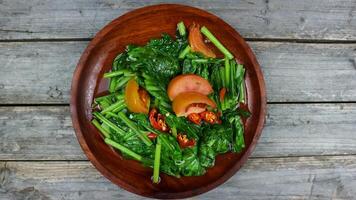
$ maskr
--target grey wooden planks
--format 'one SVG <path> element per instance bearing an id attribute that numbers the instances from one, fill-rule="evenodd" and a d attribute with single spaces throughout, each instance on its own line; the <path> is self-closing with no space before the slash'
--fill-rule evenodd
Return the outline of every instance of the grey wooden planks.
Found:
<path id="1" fill-rule="evenodd" d="M 0 160 L 54 160 L 71 160 L 86 159 L 75 136 L 68 107 L 0 107 Z"/>
<path id="2" fill-rule="evenodd" d="M 143 6 L 161 3 L 176 3 L 192 5 L 209 11 L 219 16 L 230 24 L 240 32 L 244 37 L 253 38 L 273 38 L 306 39 L 356 40 L 356 23 L 355 19 L 356 13 L 356 2 L 352 0 L 316 0 L 312 1 L 306 0 L 302 0 L 297 2 L 293 0 L 259 0 L 255 1 L 251 0 L 199 1 L 177 0 L 164 1 L 160 0 L 149 1 L 99 0 L 73 0 L 57 1 L 35 0 L 21 1 L 23 0 L 2 0 L 0 6 L 0 39 L 4 40 L 11 39 L 37 39 L 60 38 L 90 38 L 106 24 L 115 18 L 129 11 Z"/>
<path id="3" fill-rule="evenodd" d="M 48 42 L 42 42 L 28 43 L 0 43 L 0 61 L 2 64 L 0 67 L 0 103 L 5 104 L 23 103 L 24 104 L 59 103 L 69 103 L 69 93 L 72 75 L 76 65 L 87 42 L 58 42 L 54 43 Z"/>
<path id="4" fill-rule="evenodd" d="M 318 101 L 356 101 L 356 44 L 301 44 L 289 43 L 267 42 L 258 42 L 254 43 L 250 42 L 252 49 L 256 52 L 257 58 L 262 66 L 266 83 L 267 91 L 268 101 L 273 102 L 301 102 L 305 101 L 309 102 Z"/>
<path id="5" fill-rule="evenodd" d="M 322 156 L 287 158 L 267 158 L 249 159 L 239 172 L 221 186 L 196 198 L 201 199 L 269 199 L 352 199 L 356 194 L 355 188 L 356 186 L 356 156 Z M 119 188 L 101 176 L 97 170 L 92 167 L 90 163 L 86 161 L 76 162 L 36 162 L 22 161 L 14 162 L 11 161 L 7 162 L 0 162 L 0 176 L 2 181 L 0 186 L 0 199 L 26 199 L 30 200 L 45 199 L 57 200 L 62 199 L 70 200 L 79 199 L 103 200 L 110 199 L 132 199 L 141 198 L 124 190 Z"/>
<path id="6" fill-rule="evenodd" d="M 68 104 L 72 73 L 81 54 L 88 42 L 74 40 L 91 38 L 106 24 L 118 16 L 130 10 L 147 5 L 159 3 L 182 3 L 202 8 L 219 16 L 230 24 L 245 37 L 254 40 L 266 39 L 273 42 L 249 42 L 256 54 L 264 72 L 269 102 L 325 102 L 356 101 L 356 43 L 322 44 L 317 42 L 329 40 L 342 41 L 356 41 L 356 0 L 303 0 L 299 1 L 287 0 L 260 0 L 190 1 L 184 0 L 170 1 L 78 0 L 51 1 L 43 0 L 0 0 L 0 84 L 0 125 L 0 199 L 26 199 L 30 200 L 45 199 L 135 199 L 142 198 L 117 187 L 101 176 L 86 159 L 75 137 L 71 122 L 68 106 L 15 106 L 11 104 Z M 266 125 L 255 151 L 244 167 L 224 185 L 197 198 L 208 199 L 355 199 L 356 175 L 356 103 L 330 103 L 316 104 L 269 104 Z M 301 40 L 315 43 L 297 43 L 277 42 L 273 39 Z M 45 39 L 40 42 L 7 42 L 7 40 L 21 40 L 23 39 Z M 61 42 L 50 42 L 46 39 L 62 39 Z"/>
<path id="7" fill-rule="evenodd" d="M 265 157 L 319 155 L 339 155 L 356 154 L 356 108 L 356 104 L 290 104 L 274 105 L 268 105 L 268 115 L 265 128 L 252 157 Z M 0 160 L 86 160 L 85 156 L 82 152 L 72 129 L 69 108 L 66 106 L 50 106 L 28 107 L 24 106 L 18 107 L 0 107 Z"/>
<path id="8" fill-rule="evenodd" d="M 356 149 L 356 104 L 344 104 L 341 103 L 337 104 L 282 104 L 268 105 L 267 120 L 261 138 L 253 155 L 262 157 L 285 156 L 320 155 L 337 155 L 354 154 Z"/>
<path id="9" fill-rule="evenodd" d="M 269 102 L 294 102 L 317 101 L 356 101 L 356 44 L 317 44 L 266 42 L 248 42 L 255 52 L 264 72 Z M 53 103 L 68 104 L 72 74 L 81 54 L 88 42 L 14 42 L 8 43 L 0 43 L 0 83 L 0 104 L 48 104 Z"/>

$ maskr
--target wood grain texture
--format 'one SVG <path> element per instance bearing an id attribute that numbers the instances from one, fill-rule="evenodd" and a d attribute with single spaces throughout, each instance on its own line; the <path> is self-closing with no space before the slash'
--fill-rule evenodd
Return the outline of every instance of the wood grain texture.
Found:
<path id="1" fill-rule="evenodd" d="M 0 107 L 0 160 L 45 160 L 49 159 L 60 160 L 71 160 L 86 159 L 79 145 L 74 133 L 68 107 Z"/>
<path id="2" fill-rule="evenodd" d="M 266 158 L 250 159 L 238 173 L 221 186 L 209 192 L 194 198 L 203 199 L 217 199 L 221 198 L 228 199 L 318 199 L 346 199 L 351 200 L 356 194 L 354 189 L 356 186 L 356 156 L 325 156 L 317 157 L 281 158 Z M 89 199 L 93 200 L 120 199 L 142 199 L 142 198 L 119 188 L 101 176 L 97 170 L 87 161 L 77 162 L 0 162 L 0 200 L 17 199 L 23 199 L 32 200 L 45 199 L 58 200 L 62 199 L 71 200 L 84 200 Z"/>
<path id="3" fill-rule="evenodd" d="M 268 102 L 329 101 L 356 101 L 356 44 L 310 44 L 267 42 L 248 42 L 255 52 L 264 72 L 267 90 Z M 0 64 L 0 104 L 41 104 L 56 103 L 67 104 L 69 99 L 70 82 L 74 68 L 87 42 L 13 42 L 11 43 L 0 43 Z"/>
<path id="4" fill-rule="evenodd" d="M 0 6 L 0 39 L 4 40 L 9 39 L 34 39 L 57 38 L 90 38 L 106 24 L 115 18 L 129 11 L 143 6 L 161 3 L 177 3 L 189 5 L 204 9 L 217 15 L 237 29 L 244 37 L 253 38 L 277 38 L 300 39 L 309 39 L 352 40 L 356 40 L 356 2 L 352 0 L 317 0 L 311 1 L 307 0 L 303 0 L 296 2 L 292 0 L 243 0 L 205 1 L 171 0 L 167 1 L 157 0 L 152 1 L 96 0 L 66 0 L 62 1 L 32 0 L 25 1 L 17 0 L 2 0 Z"/>
<path id="5" fill-rule="evenodd" d="M 297 2 L 292 0 L 260 0 L 188 1 L 184 0 L 172 1 L 76 0 L 72 1 L 36 0 L 0 0 L 0 49 L 0 105 L 0 135 L 0 196 L 0 200 L 25 199 L 31 200 L 46 199 L 76 199 L 138 199 L 142 198 L 117 187 L 105 178 L 87 161 L 73 133 L 68 106 L 3 106 L 13 104 L 68 104 L 69 100 L 70 83 L 75 65 L 88 42 L 3 42 L 7 40 L 36 39 L 90 39 L 107 23 L 126 12 L 142 6 L 165 2 L 188 4 L 214 13 L 230 24 L 245 37 L 253 39 L 298 39 L 319 41 L 324 40 L 335 40 L 339 41 L 356 40 L 356 2 L 352 0 L 302 0 Z M 356 184 L 356 103 L 331 104 L 269 104 L 266 126 L 252 157 L 238 173 L 223 185 L 197 198 L 202 199 L 314 199 L 354 199 Z M 356 44 L 303 44 L 272 42 L 249 42 L 257 56 L 264 72 L 269 102 L 293 102 L 356 101 Z M 38 162 L 29 160 L 43 160 Z"/>
<path id="6" fill-rule="evenodd" d="M 301 102 L 305 101 L 309 102 L 318 101 L 356 101 L 356 44 L 298 44 L 292 43 L 256 42 L 251 44 L 253 50 L 254 50 L 261 65 L 266 80 L 267 94 L 269 102 Z"/>
<path id="7" fill-rule="evenodd" d="M 352 154 L 356 154 L 356 124 L 356 104 L 298 104 L 268 105 L 268 111 L 266 124 L 263 133 L 254 153 L 254 156 L 268 157 L 279 156 L 324 155 Z"/>
<path id="8" fill-rule="evenodd" d="M 25 104 L 58 103 L 69 103 L 69 93 L 72 75 L 76 64 L 82 52 L 86 45 L 86 42 L 73 42 L 53 43 L 41 42 L 39 43 L 0 43 L 0 63 L 3 63 L 0 67 L 0 104 L 6 104 L 21 103 Z"/>
<path id="9" fill-rule="evenodd" d="M 282 105 L 268 105 L 268 112 L 266 124 L 258 144 L 252 156 L 257 157 L 296 156 L 356 154 L 356 108 L 356 104 L 284 104 Z M 71 125 L 71 121 L 68 107 L 62 107 L 0 107 L 0 160 L 87 160 L 79 146 Z"/>

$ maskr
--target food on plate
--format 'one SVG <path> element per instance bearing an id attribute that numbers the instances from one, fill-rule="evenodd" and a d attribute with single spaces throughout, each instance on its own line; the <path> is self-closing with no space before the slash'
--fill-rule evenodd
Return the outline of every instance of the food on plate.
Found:
<path id="1" fill-rule="evenodd" d="M 200 30 L 200 26 L 194 23 L 190 26 L 189 33 L 189 43 L 192 51 L 194 52 L 198 52 L 202 54 L 207 57 L 215 58 L 216 56 L 214 52 L 210 49 L 204 41 L 202 34 Z"/>
<path id="2" fill-rule="evenodd" d="M 193 74 L 183 74 L 175 77 L 169 82 L 167 90 L 167 93 L 170 99 L 170 100 L 174 100 L 175 97 L 181 93 L 186 92 L 197 92 L 202 94 L 207 95 L 211 94 L 213 91 L 213 89 L 208 80 L 201 77 L 201 76 Z"/>
<path id="3" fill-rule="evenodd" d="M 136 81 L 132 78 L 127 84 L 125 90 L 125 102 L 129 111 L 136 113 L 145 113 L 147 114 L 149 110 L 150 101 L 150 97 L 146 91 L 144 89 L 140 88 Z"/>
<path id="4" fill-rule="evenodd" d="M 187 116 L 192 113 L 201 113 L 198 111 L 194 111 L 197 109 L 190 109 L 196 107 L 202 109 L 201 112 L 205 111 L 209 105 L 211 109 L 217 108 L 216 107 L 216 103 L 206 95 L 196 92 L 183 92 L 185 93 L 181 93 L 176 97 L 175 98 L 172 103 L 172 109 L 175 114 L 179 117 L 183 116 Z M 204 105 L 202 106 L 199 105 Z"/>
<path id="5" fill-rule="evenodd" d="M 245 146 L 243 118 L 249 116 L 248 106 L 246 105 L 245 70 L 242 64 L 238 63 L 228 49 L 205 27 L 194 23 L 187 30 L 183 22 L 178 22 L 177 27 L 177 33 L 174 39 L 166 33 L 160 38 L 151 39 L 145 46 L 130 45 L 114 59 L 111 71 L 104 74 L 104 78 L 109 79 L 108 91 L 106 95 L 94 98 L 92 114 L 93 116 L 92 123 L 99 131 L 107 144 L 120 151 L 124 158 L 137 160 L 144 166 L 153 168 L 152 182 L 159 184 L 161 172 L 174 177 L 191 176 L 202 176 L 207 170 L 215 165 L 215 156 L 228 152 L 238 153 L 243 151 Z M 221 51 L 224 57 L 220 58 L 214 52 Z M 207 41 L 213 43 L 208 46 Z"/>

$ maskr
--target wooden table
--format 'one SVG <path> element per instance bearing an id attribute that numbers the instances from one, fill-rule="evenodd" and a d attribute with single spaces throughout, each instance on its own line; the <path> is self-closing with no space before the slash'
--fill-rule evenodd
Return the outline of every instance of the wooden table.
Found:
<path id="1" fill-rule="evenodd" d="M 238 30 L 246 39 L 256 54 L 265 75 L 268 99 L 268 110 L 267 121 L 260 140 L 252 156 L 239 172 L 223 185 L 196 198 L 212 199 L 356 199 L 356 0 L 246 0 L 232 1 L 175 1 L 205 9 L 221 17 Z M 98 30 L 114 18 L 130 10 L 161 1 L 81 0 L 0 0 L 0 191 L 0 199 L 66 199 L 98 200 L 115 199 L 135 199 L 140 197 L 125 191 L 112 184 L 94 169 L 81 150 L 72 127 L 68 103 L 72 73 L 81 54 L 88 43 Z"/>

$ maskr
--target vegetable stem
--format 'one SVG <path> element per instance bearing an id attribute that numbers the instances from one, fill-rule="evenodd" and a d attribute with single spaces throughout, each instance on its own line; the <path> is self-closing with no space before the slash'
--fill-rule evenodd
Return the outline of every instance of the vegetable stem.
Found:
<path id="1" fill-rule="evenodd" d="M 109 120 L 102 115 L 101 113 L 95 112 L 92 114 L 101 121 L 112 129 L 116 132 L 120 134 L 121 136 L 125 135 L 125 131 L 124 131 L 117 126 Z"/>
<path id="2" fill-rule="evenodd" d="M 111 78 L 110 79 L 109 88 L 109 92 L 112 93 L 116 92 L 115 91 L 117 78 L 115 77 Z"/>
<path id="3" fill-rule="evenodd" d="M 188 54 L 189 53 L 191 49 L 189 45 L 188 45 L 183 49 L 185 50 L 181 51 L 178 57 L 180 59 L 181 59 L 185 58 L 186 54 Z"/>
<path id="4" fill-rule="evenodd" d="M 152 145 L 152 144 L 151 140 L 147 137 L 147 135 L 141 133 L 137 127 L 131 120 L 127 118 L 125 114 L 122 112 L 121 112 L 116 115 L 116 116 L 124 122 L 128 127 L 132 129 L 141 140 L 148 146 Z"/>
<path id="5" fill-rule="evenodd" d="M 245 97 L 246 99 L 245 91 L 246 93 L 245 88 L 245 84 L 244 80 L 245 70 L 242 65 L 238 65 L 239 70 L 240 68 L 239 72 L 240 71 L 239 75 L 240 77 L 239 76 L 240 82 L 240 86 L 239 84 L 240 91 L 239 98 L 239 102 L 244 103 L 245 103 Z"/>
<path id="6" fill-rule="evenodd" d="M 182 21 L 178 23 L 177 26 L 179 33 L 181 36 L 185 36 L 186 34 L 186 29 L 183 21 Z"/>
<path id="7" fill-rule="evenodd" d="M 110 133 L 108 132 L 104 129 L 103 128 L 99 122 L 95 119 L 94 120 L 93 118 L 92 123 L 102 134 L 105 138 L 110 138 Z"/>
<path id="8" fill-rule="evenodd" d="M 153 174 L 153 183 L 158 183 L 159 181 L 159 173 L 160 165 L 161 149 L 161 144 L 159 142 L 156 144 L 155 155 L 154 161 Z"/>
<path id="9" fill-rule="evenodd" d="M 224 69 L 223 69 L 221 66 L 219 70 L 221 81 L 222 87 L 226 87 L 226 81 Z"/>
<path id="10" fill-rule="evenodd" d="M 230 63 L 228 58 L 225 58 L 225 84 L 226 88 L 229 88 L 230 86 Z"/>
<path id="11" fill-rule="evenodd" d="M 130 138 L 135 135 L 136 135 L 136 133 L 132 131 L 128 131 L 128 132 L 123 138 L 124 141 L 128 140 Z"/>
<path id="12" fill-rule="evenodd" d="M 236 67 L 237 69 L 236 61 L 234 60 L 232 60 L 230 65 L 231 69 L 231 78 L 230 76 L 231 81 L 231 85 L 230 90 L 232 91 L 229 91 L 233 94 L 230 96 L 236 97 L 237 95 L 235 87 L 236 82 L 235 84 L 235 82 L 237 78 L 236 75 Z"/>
<path id="13" fill-rule="evenodd" d="M 103 77 L 106 78 L 110 78 L 121 75 L 128 76 L 132 76 L 135 74 L 130 71 L 126 69 L 122 69 L 120 70 L 110 72 L 104 73 Z"/>
<path id="14" fill-rule="evenodd" d="M 118 101 L 121 100 L 123 100 L 125 96 L 124 94 L 119 94 L 115 96 Z"/>
<path id="15" fill-rule="evenodd" d="M 240 90 L 240 95 L 239 102 L 244 103 L 245 103 L 245 85 L 244 80 L 241 81 Z"/>
<path id="16" fill-rule="evenodd" d="M 204 25 L 201 29 L 201 32 L 216 46 L 225 56 L 226 57 L 229 59 L 233 59 L 234 57 L 220 42 Z"/>
<path id="17" fill-rule="evenodd" d="M 102 122 L 101 126 L 104 130 L 110 134 L 111 134 L 111 132 L 110 127 L 103 123 Z"/>
<path id="18" fill-rule="evenodd" d="M 177 136 L 177 130 L 175 126 L 171 128 L 172 134 L 176 139 Z"/>
<path id="19" fill-rule="evenodd" d="M 207 63 L 210 61 L 207 59 L 193 59 L 192 62 L 199 63 Z"/>
<path id="20" fill-rule="evenodd" d="M 101 114 L 104 114 L 110 111 L 112 111 L 119 107 L 121 107 L 122 104 L 124 104 L 124 100 L 120 100 L 120 101 L 115 102 L 117 103 L 112 104 L 108 107 L 107 107 L 101 111 Z"/>
<path id="21" fill-rule="evenodd" d="M 113 97 L 113 94 L 109 94 L 107 95 L 103 95 L 105 96 L 98 97 L 94 99 L 96 101 L 94 102 L 99 102 L 105 99 L 107 99 Z"/>
<path id="22" fill-rule="evenodd" d="M 115 91 L 116 91 L 122 88 L 132 77 L 133 76 L 128 76 L 126 77 L 120 78 L 117 82 L 115 87 Z"/>
<path id="23" fill-rule="evenodd" d="M 110 145 L 124 153 L 127 154 L 133 158 L 139 161 L 143 161 L 144 160 L 142 156 L 136 153 L 124 146 L 108 138 L 106 138 L 105 141 L 105 143 Z"/>
<path id="24" fill-rule="evenodd" d="M 145 89 L 148 91 L 159 91 L 160 89 L 155 86 L 147 85 L 146 84 Z"/>
<path id="25" fill-rule="evenodd" d="M 109 99 L 105 99 L 101 100 L 100 102 L 98 102 L 100 106 L 101 109 L 104 109 L 110 106 L 111 102 Z"/>
<path id="26" fill-rule="evenodd" d="M 161 144 L 163 144 L 165 147 L 166 148 L 170 151 L 174 151 L 175 148 L 174 147 L 171 142 L 164 137 L 165 136 L 159 135 L 158 137 Z"/>
<path id="27" fill-rule="evenodd" d="M 241 123 L 241 118 L 238 118 L 238 120 L 239 120 L 235 126 L 236 126 L 235 128 L 236 134 L 235 132 L 237 139 L 236 144 L 237 146 L 236 145 L 236 150 L 241 151 L 245 146 L 244 138 L 243 131 L 244 133 L 244 128 L 242 122 Z"/>
<path id="28" fill-rule="evenodd" d="M 121 105 L 112 110 L 113 113 L 116 113 L 122 111 L 125 107 L 126 109 L 126 104 L 123 102 Z"/>

